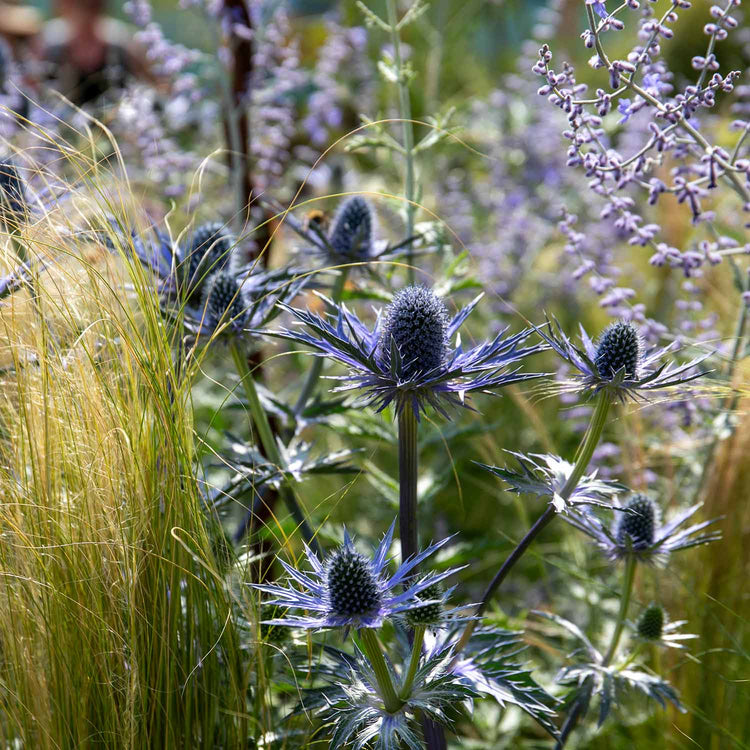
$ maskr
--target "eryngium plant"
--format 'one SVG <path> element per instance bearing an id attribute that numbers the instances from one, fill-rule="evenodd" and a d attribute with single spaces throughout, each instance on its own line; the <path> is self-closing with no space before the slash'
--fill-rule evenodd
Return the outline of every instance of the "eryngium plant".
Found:
<path id="1" fill-rule="evenodd" d="M 418 417 L 430 406 L 447 418 L 449 406 L 469 406 L 465 395 L 475 392 L 491 392 L 510 384 L 537 378 L 540 374 L 524 373 L 509 368 L 522 362 L 526 357 L 544 349 L 542 345 L 521 346 L 534 331 L 529 329 L 505 338 L 507 328 L 499 332 L 495 338 L 464 351 L 460 343 L 451 344 L 460 327 L 481 299 L 482 294 L 452 318 L 448 318 L 443 304 L 432 291 L 421 287 L 408 287 L 395 295 L 393 302 L 385 309 L 378 312 L 374 327 L 370 329 L 348 307 L 325 300 L 332 312 L 325 318 L 309 311 L 287 308 L 310 331 L 286 329 L 266 332 L 271 335 L 311 347 L 316 355 L 330 358 L 349 368 L 348 374 L 339 378 L 346 383 L 334 390 L 339 391 L 363 390 L 365 402 L 381 411 L 392 403 L 398 415 L 407 408 Z"/>

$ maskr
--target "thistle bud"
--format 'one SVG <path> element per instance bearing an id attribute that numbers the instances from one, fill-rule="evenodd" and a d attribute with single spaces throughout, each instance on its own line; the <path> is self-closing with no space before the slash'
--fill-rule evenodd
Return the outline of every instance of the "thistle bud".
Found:
<path id="1" fill-rule="evenodd" d="M 636 550 L 646 549 L 653 544 L 655 536 L 655 529 L 658 522 L 658 509 L 653 500 L 642 494 L 635 494 L 626 506 L 626 511 L 621 513 L 616 536 L 617 543 L 623 547 L 627 546 L 629 540 L 631 546 Z"/>
<path id="2" fill-rule="evenodd" d="M 188 288 L 193 289 L 198 288 L 208 275 L 226 268 L 229 263 L 232 249 L 235 243 L 235 237 L 219 222 L 208 222 L 196 228 L 191 238 L 186 256 Z"/>
<path id="3" fill-rule="evenodd" d="M 357 257 L 363 258 L 371 256 L 373 241 L 373 213 L 369 202 L 361 196 L 353 196 L 343 202 L 335 215 L 329 239 L 330 244 L 336 254 L 347 257 Z"/>
<path id="4" fill-rule="evenodd" d="M 431 290 L 420 286 L 410 286 L 398 292 L 386 310 L 385 321 L 379 343 L 380 357 L 387 357 L 394 343 L 401 359 L 401 374 L 407 378 L 431 371 L 444 363 L 448 349 L 448 314 L 444 304 Z"/>
<path id="5" fill-rule="evenodd" d="M 354 617 L 366 615 L 378 609 L 381 604 L 382 597 L 379 585 L 368 558 L 349 547 L 345 546 L 338 549 L 330 558 L 327 568 L 327 581 L 332 612 L 341 617 Z"/>
<path id="6" fill-rule="evenodd" d="M 287 610 L 281 606 L 270 604 L 263 604 L 260 611 L 261 617 L 261 621 L 259 627 L 261 640 L 268 643 L 279 646 L 288 640 L 290 636 L 290 628 L 282 625 L 274 624 L 269 624 L 263 621 L 277 619 L 281 619 L 286 614 Z"/>
<path id="7" fill-rule="evenodd" d="M 636 329 L 631 323 L 624 321 L 618 321 L 607 327 L 601 336 L 596 353 L 594 363 L 600 376 L 604 378 L 613 378 L 620 370 L 624 370 L 625 379 L 636 379 L 641 352 L 640 338 Z"/>
<path id="8" fill-rule="evenodd" d="M 664 610 L 659 606 L 655 604 L 650 604 L 642 613 L 637 623 L 637 631 L 639 636 L 646 640 L 659 640 L 662 634 L 665 620 Z"/>
<path id="9" fill-rule="evenodd" d="M 409 625 L 413 627 L 420 625 L 434 625 L 441 622 L 443 614 L 443 592 L 440 583 L 435 583 L 423 590 L 418 596 L 418 600 L 426 602 L 433 600 L 431 603 L 426 604 L 410 609 L 406 613 L 406 619 Z"/>
<path id="10" fill-rule="evenodd" d="M 215 320 L 233 321 L 237 322 L 242 320 L 246 311 L 246 307 L 237 280 L 230 274 L 224 271 L 219 271 L 211 275 L 206 282 L 203 292 L 202 306 L 210 317 Z"/>

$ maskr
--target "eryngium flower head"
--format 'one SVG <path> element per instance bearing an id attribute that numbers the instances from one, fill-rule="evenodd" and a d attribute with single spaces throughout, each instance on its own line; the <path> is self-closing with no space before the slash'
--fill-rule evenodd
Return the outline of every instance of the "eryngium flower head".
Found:
<path id="1" fill-rule="evenodd" d="M 658 363 L 678 346 L 675 342 L 665 347 L 657 347 L 644 351 L 636 328 L 629 322 L 621 321 L 610 325 L 603 333 L 597 347 L 581 325 L 580 330 L 582 346 L 576 346 L 563 331 L 559 323 L 554 319 L 544 328 L 536 329 L 544 341 L 564 360 L 577 370 L 576 389 L 593 395 L 605 390 L 614 399 L 621 400 L 644 398 L 651 391 L 682 385 L 704 375 L 695 368 L 711 354 L 705 354 L 682 365 L 676 365 L 671 361 Z"/>
<path id="2" fill-rule="evenodd" d="M 331 609 L 337 615 L 344 617 L 362 617 L 378 611 L 382 602 L 381 591 L 369 560 L 366 556 L 347 546 L 342 546 L 332 554 L 327 564 L 327 583 L 330 594 Z"/>
<path id="3" fill-rule="evenodd" d="M 209 276 L 204 287 L 202 299 L 202 306 L 205 311 L 207 319 L 217 323 L 221 321 L 228 322 L 233 326 L 243 326 L 247 308 L 240 286 L 235 277 L 224 271 L 219 271 Z"/>
<path id="4" fill-rule="evenodd" d="M 373 253 L 374 217 L 370 204 L 365 198 L 355 195 L 345 200 L 339 207 L 334 218 L 328 241 L 335 254 L 349 260 L 368 259 Z"/>
<path id="5" fill-rule="evenodd" d="M 444 617 L 444 595 L 443 588 L 438 582 L 423 591 L 417 598 L 422 604 L 407 611 L 405 618 L 408 624 L 413 627 L 422 626 L 437 625 L 441 623 Z"/>
<path id="6" fill-rule="evenodd" d="M 7 222 L 16 222 L 25 215 L 27 208 L 25 196 L 24 184 L 17 167 L 11 159 L 0 158 L 0 220 Z"/>
<path id="7" fill-rule="evenodd" d="M 265 333 L 311 347 L 317 356 L 329 357 L 349 368 L 349 373 L 338 380 L 346 382 L 335 391 L 363 390 L 365 404 L 372 404 L 380 412 L 393 402 L 397 414 L 410 407 L 418 418 L 430 405 L 447 418 L 446 406 L 468 406 L 465 395 L 474 392 L 490 393 L 504 386 L 541 376 L 507 369 L 519 365 L 524 358 L 547 348 L 542 344 L 525 348 L 521 346 L 533 331 L 528 329 L 506 338 L 507 328 L 501 330 L 494 339 L 464 351 L 457 334 L 459 328 L 481 299 L 480 295 L 450 320 L 444 319 L 442 303 L 430 291 L 412 287 L 404 291 L 386 312 L 379 311 L 374 327 L 370 329 L 345 306 L 323 298 L 333 313 L 324 317 L 308 311 L 285 308 L 308 328 L 309 332 L 298 329 L 284 329 Z M 419 327 L 405 318 L 408 310 L 419 311 Z M 420 336 L 424 341 L 415 341 L 409 336 Z M 456 346 L 449 344 L 456 337 Z"/>
<path id="8" fill-rule="evenodd" d="M 653 641 L 661 638 L 665 622 L 664 610 L 659 605 L 651 604 L 642 613 L 637 624 L 637 631 L 639 636 L 646 640 Z"/>
<path id="9" fill-rule="evenodd" d="M 410 573 L 427 557 L 448 542 L 448 538 L 434 544 L 406 561 L 390 576 L 388 570 L 390 563 L 387 555 L 393 539 L 394 522 L 370 558 L 355 549 L 349 534 L 345 532 L 343 545 L 322 562 L 309 548 L 305 547 L 306 556 L 311 568 L 311 572 L 302 572 L 281 561 L 291 581 L 287 586 L 258 584 L 253 587 L 273 596 L 267 604 L 276 604 L 291 610 L 305 610 L 307 615 L 287 615 L 266 621 L 266 624 L 275 624 L 312 629 L 343 627 L 365 628 L 379 628 L 387 618 L 403 613 L 422 604 L 417 597 L 429 587 L 455 573 L 455 568 L 439 574 L 427 574 L 416 580 L 408 580 Z M 293 583 L 298 584 L 303 590 L 298 589 Z"/>
<path id="10" fill-rule="evenodd" d="M 646 495 L 635 493 L 626 505 L 626 512 L 621 513 L 618 518 L 616 537 L 617 543 L 623 547 L 630 545 L 635 550 L 647 549 L 653 544 L 655 531 L 659 521 L 659 510 L 654 501 Z"/>
<path id="11" fill-rule="evenodd" d="M 619 518 L 611 525 L 603 523 L 592 511 L 573 509 L 561 517 L 566 521 L 592 538 L 603 553 L 612 560 L 634 556 L 638 561 L 663 564 L 673 552 L 709 543 L 722 537 L 719 531 L 699 533 L 719 519 L 704 521 L 682 529 L 683 524 L 697 512 L 702 503 L 691 506 L 662 525 L 659 520 L 660 513 L 654 501 L 642 495 L 635 495 L 627 506 L 616 508 Z"/>
<path id="12" fill-rule="evenodd" d="M 385 310 L 385 320 L 378 344 L 379 356 L 384 359 L 391 356 L 394 346 L 400 358 L 403 376 L 409 378 L 435 370 L 443 364 L 449 350 L 449 343 L 447 335 L 449 320 L 447 311 L 442 301 L 430 290 L 421 286 L 410 286 L 398 292 Z"/>
<path id="13" fill-rule="evenodd" d="M 625 378 L 633 379 L 637 376 L 641 350 L 640 337 L 635 327 L 627 321 L 618 321 L 607 327 L 601 337 L 596 352 L 594 362 L 600 376 L 604 378 L 613 378 L 622 371 Z"/>
<path id="14" fill-rule="evenodd" d="M 230 231 L 220 222 L 208 222 L 196 228 L 190 240 L 182 265 L 182 270 L 186 284 L 186 296 L 198 290 L 212 273 L 226 269 L 230 263 L 232 250 L 236 241 Z"/>

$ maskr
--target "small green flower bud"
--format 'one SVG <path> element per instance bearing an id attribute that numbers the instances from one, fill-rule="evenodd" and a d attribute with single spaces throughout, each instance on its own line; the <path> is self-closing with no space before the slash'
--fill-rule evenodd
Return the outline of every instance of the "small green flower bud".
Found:
<path id="1" fill-rule="evenodd" d="M 405 614 L 406 619 L 409 625 L 413 627 L 420 625 L 434 625 L 442 622 L 443 612 L 443 591 L 440 583 L 434 583 L 419 594 L 417 598 L 421 601 L 440 600 L 407 610 Z"/>
<path id="2" fill-rule="evenodd" d="M 640 637 L 647 640 L 659 640 L 662 634 L 665 620 L 664 610 L 659 605 L 651 604 L 642 613 L 637 624 L 637 632 Z"/>

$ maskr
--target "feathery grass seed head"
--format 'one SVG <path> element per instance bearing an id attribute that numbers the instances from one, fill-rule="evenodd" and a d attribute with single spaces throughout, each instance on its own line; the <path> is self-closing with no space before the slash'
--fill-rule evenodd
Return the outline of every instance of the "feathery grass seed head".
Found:
<path id="1" fill-rule="evenodd" d="M 654 501 L 644 494 L 635 494 L 628 503 L 626 508 L 628 512 L 621 512 L 616 537 L 617 543 L 623 547 L 628 544 L 628 537 L 633 549 L 640 550 L 650 547 L 654 543 L 655 531 L 659 521 L 658 509 Z"/>
<path id="2" fill-rule="evenodd" d="M 380 356 L 387 356 L 391 349 L 392 342 L 396 345 L 401 359 L 403 375 L 408 378 L 430 371 L 441 366 L 445 361 L 449 347 L 447 332 L 448 328 L 448 315 L 445 305 L 431 290 L 421 286 L 409 286 L 398 292 L 386 310 L 385 321 L 379 343 Z"/>
<path id="3" fill-rule="evenodd" d="M 335 614 L 344 617 L 353 617 L 362 616 L 377 610 L 381 605 L 382 598 L 378 581 L 368 558 L 347 546 L 343 546 L 333 553 L 328 562 L 327 579 L 331 608 Z"/>
<path id="4" fill-rule="evenodd" d="M 608 326 L 601 336 L 597 349 L 594 363 L 600 376 L 604 378 L 613 378 L 620 370 L 624 370 L 625 379 L 633 379 L 637 377 L 639 361 L 641 354 L 641 341 L 637 330 L 631 323 L 624 321 L 618 321 Z"/>
<path id="5" fill-rule="evenodd" d="M 639 636 L 646 640 L 659 640 L 662 636 L 665 620 L 664 610 L 658 605 L 651 603 L 642 613 L 637 623 L 637 631 Z"/>

